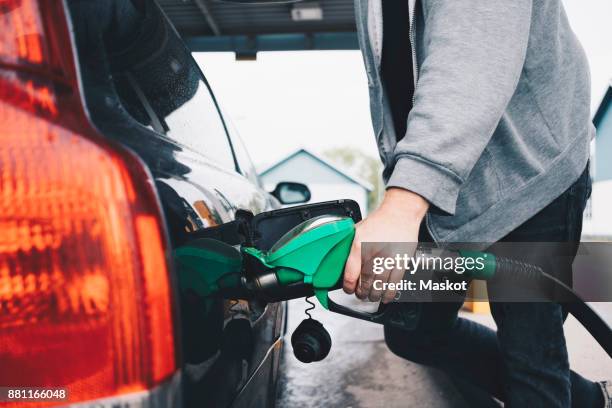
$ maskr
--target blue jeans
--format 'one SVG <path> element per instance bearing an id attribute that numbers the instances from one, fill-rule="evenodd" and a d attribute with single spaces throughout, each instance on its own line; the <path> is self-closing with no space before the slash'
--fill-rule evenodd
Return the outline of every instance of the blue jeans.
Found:
<path id="1" fill-rule="evenodd" d="M 447 372 L 456 382 L 481 393 L 485 392 L 503 401 L 507 407 L 602 407 L 603 402 L 598 385 L 570 370 L 563 326 L 567 313 L 563 305 L 551 302 L 529 303 L 491 303 L 491 311 L 498 328 L 497 332 L 472 321 L 457 317 L 462 303 L 426 303 L 421 306 L 421 315 L 416 328 L 409 331 L 385 326 L 385 338 L 388 346 L 395 354 L 417 363 L 437 367 Z M 556 242 L 575 243 L 571 260 L 575 256 L 582 229 L 582 216 L 590 191 L 590 180 L 587 168 L 582 176 L 565 192 L 543 210 L 501 240 L 508 242 Z M 556 257 L 546 257 L 542 266 L 542 253 L 524 253 L 523 260 L 540 264 L 546 271 L 571 284 L 571 264 Z M 431 240 L 426 235 L 419 240 Z"/>

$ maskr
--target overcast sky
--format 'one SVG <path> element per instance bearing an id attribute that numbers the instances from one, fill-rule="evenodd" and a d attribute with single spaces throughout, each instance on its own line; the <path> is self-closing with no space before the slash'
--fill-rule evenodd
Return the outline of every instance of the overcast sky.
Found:
<path id="1" fill-rule="evenodd" d="M 275 52 L 259 53 L 256 61 L 235 61 L 233 53 L 194 53 L 213 89 L 218 99 L 237 127 L 256 165 L 260 168 L 301 147 L 306 147 L 318 153 L 334 147 L 354 146 L 373 156 L 377 156 L 369 114 L 367 84 L 361 56 L 358 51 L 308 51 L 304 52 Z M 612 75 L 612 0 L 564 0 L 571 23 L 586 50 L 591 67 L 593 100 L 592 109 L 596 108 Z"/>

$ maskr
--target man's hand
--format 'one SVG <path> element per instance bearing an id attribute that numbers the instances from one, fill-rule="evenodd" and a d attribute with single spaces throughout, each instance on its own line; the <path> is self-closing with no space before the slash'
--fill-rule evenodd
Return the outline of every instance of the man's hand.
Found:
<path id="1" fill-rule="evenodd" d="M 383 292 L 372 287 L 373 278 L 381 279 L 380 275 L 376 277 L 371 270 L 362 270 L 361 242 L 397 242 L 414 243 L 418 242 L 418 237 L 420 224 L 428 209 L 429 203 L 419 195 L 404 189 L 396 188 L 390 188 L 386 192 L 382 203 L 379 208 L 356 226 L 356 231 L 350 254 L 345 265 L 343 289 L 348 294 L 356 293 L 357 297 L 361 299 L 368 299 L 373 302 L 377 302 L 381 300 L 386 304 L 395 298 L 395 291 L 389 291 Z M 402 279 L 404 271 L 393 271 L 385 281 L 397 282 Z"/>

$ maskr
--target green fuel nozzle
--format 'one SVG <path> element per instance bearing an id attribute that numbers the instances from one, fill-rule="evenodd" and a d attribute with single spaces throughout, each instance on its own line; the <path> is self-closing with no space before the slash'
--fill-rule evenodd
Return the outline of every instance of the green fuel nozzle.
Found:
<path id="1" fill-rule="evenodd" d="M 386 305 L 381 303 L 377 312 L 370 313 L 354 310 L 330 300 L 329 292 L 342 287 L 344 265 L 349 255 L 355 232 L 355 222 L 349 217 L 323 215 L 306 220 L 296 226 L 279 239 L 268 251 L 249 246 L 232 246 L 218 240 L 206 238 L 197 239 L 175 250 L 174 254 L 181 292 L 191 292 L 202 298 L 216 297 L 273 302 L 315 296 L 324 308 L 333 312 L 377 323 L 388 324 L 405 328 L 414 323 L 415 317 L 410 310 L 418 310 L 397 307 L 398 303 Z M 608 325 L 569 288 L 553 277 L 545 273 L 538 266 L 477 251 L 434 249 L 417 247 L 418 256 L 453 257 L 482 262 L 483 267 L 469 270 L 462 275 L 462 279 L 542 281 L 564 291 L 567 297 L 575 300 L 574 314 L 593 335 L 608 353 L 612 356 L 612 333 Z M 313 357 L 304 357 L 304 361 L 318 361 Z M 303 352 L 305 356 L 326 354 Z M 327 338 L 318 332 L 320 338 Z M 307 325 L 314 325 L 311 320 Z M 305 336 L 313 334 L 308 331 Z"/>
<path id="2" fill-rule="evenodd" d="M 329 296 L 329 292 L 341 288 L 344 265 L 349 255 L 355 232 L 355 222 L 349 217 L 323 215 L 305 221 L 294 227 L 277 241 L 268 251 L 249 246 L 234 247 L 213 239 L 200 239 L 178 249 L 174 253 L 178 270 L 181 290 L 194 292 L 200 297 L 219 296 L 227 298 L 256 299 L 271 302 L 300 298 L 314 295 L 325 309 L 376 322 L 382 322 L 383 314 L 356 312 L 334 303 Z M 484 260 L 484 267 L 465 278 L 488 279 L 494 276 L 499 266 L 495 255 L 473 251 L 451 252 L 444 250 L 447 255 Z M 418 248 L 420 256 L 441 256 Z"/>
<path id="3" fill-rule="evenodd" d="M 272 302 L 314 295 L 324 307 L 328 307 L 327 299 L 329 291 L 340 287 L 344 264 L 349 254 L 355 231 L 353 219 L 347 217 L 321 216 L 309 220 L 288 231 L 270 250 L 265 251 L 250 247 L 237 248 L 212 239 L 199 239 L 174 251 L 174 256 L 179 274 L 179 283 L 181 290 L 194 292 L 202 298 L 215 295 L 230 298 L 259 299 Z"/>
<path id="4" fill-rule="evenodd" d="M 328 291 L 340 288 L 344 266 L 349 254 L 355 232 L 354 222 L 350 217 L 320 216 L 304 222 L 284 235 L 269 251 L 262 251 L 252 248 L 243 248 L 243 256 L 255 263 L 260 263 L 275 275 L 277 283 L 280 287 L 310 287 L 322 306 L 328 309 Z"/>
<path id="5" fill-rule="evenodd" d="M 248 246 L 234 247 L 214 239 L 199 239 L 175 250 L 174 255 L 178 270 L 181 290 L 194 292 L 200 297 L 219 296 L 227 298 L 256 299 L 272 302 L 315 295 L 322 306 L 326 309 L 372 321 L 379 321 L 381 314 L 373 314 L 350 311 L 335 303 L 329 297 L 329 292 L 341 288 L 344 265 L 349 255 L 355 232 L 355 222 L 349 217 L 322 215 L 305 221 L 293 228 L 283 236 L 267 251 Z M 537 267 L 518 262 L 509 262 L 492 254 L 476 251 L 451 251 L 444 249 L 417 247 L 417 257 L 452 257 L 481 262 L 483 267 L 467 271 L 461 278 L 489 280 L 500 274 L 516 274 L 536 279 L 541 270 Z"/>

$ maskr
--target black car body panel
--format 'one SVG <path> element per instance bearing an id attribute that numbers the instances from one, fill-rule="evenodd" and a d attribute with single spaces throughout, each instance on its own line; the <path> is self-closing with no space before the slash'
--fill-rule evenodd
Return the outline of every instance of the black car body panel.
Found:
<path id="1" fill-rule="evenodd" d="M 103 135 L 131 150 L 141 158 L 152 173 L 163 208 L 172 246 L 179 246 L 188 239 L 189 233 L 233 220 L 237 210 L 246 210 L 255 214 L 278 207 L 278 202 L 262 189 L 254 173 L 252 164 L 236 136 L 230 132 L 207 82 L 188 50 L 157 4 L 149 0 L 68 0 L 67 4 L 72 22 L 86 104 L 91 120 Z M 281 304 L 262 304 L 181 298 L 181 313 L 184 397 L 185 406 L 261 406 L 272 405 L 282 342 L 285 306 Z"/>

